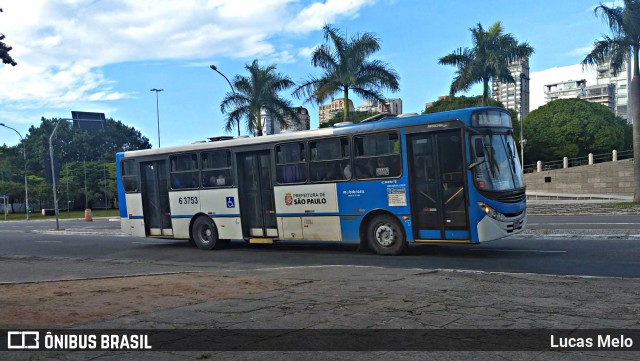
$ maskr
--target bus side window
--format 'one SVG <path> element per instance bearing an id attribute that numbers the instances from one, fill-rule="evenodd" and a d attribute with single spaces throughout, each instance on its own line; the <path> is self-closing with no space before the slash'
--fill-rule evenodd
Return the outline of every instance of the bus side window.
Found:
<path id="1" fill-rule="evenodd" d="M 306 159 L 304 143 L 300 142 L 295 143 L 281 144 L 276 146 L 276 154 L 277 182 L 282 184 L 295 183 L 302 183 L 306 182 L 306 173 L 305 169 L 306 163 Z"/>
<path id="2" fill-rule="evenodd" d="M 197 154 L 193 153 L 194 154 L 186 154 L 174 155 L 170 157 L 170 163 L 171 167 L 170 172 L 171 184 L 171 188 L 176 190 L 183 189 L 195 189 L 199 187 L 199 172 L 197 158 Z"/>
<path id="3" fill-rule="evenodd" d="M 121 163 L 122 174 L 121 175 L 123 187 L 126 192 L 137 192 L 138 188 L 138 175 L 135 166 L 135 160 L 123 160 Z"/>
<path id="4" fill-rule="evenodd" d="M 401 176 L 401 157 L 399 151 L 400 145 L 397 133 L 393 132 L 391 133 L 382 133 L 372 134 L 354 137 L 356 154 L 355 155 L 354 164 L 356 168 L 355 176 L 360 179 L 379 178 L 389 178 Z"/>
<path id="5" fill-rule="evenodd" d="M 349 139 L 344 137 L 342 138 L 334 138 L 312 141 L 308 142 L 311 153 L 311 158 L 309 163 L 310 181 L 315 182 L 321 182 L 342 181 L 351 177 L 349 153 Z"/>
<path id="6" fill-rule="evenodd" d="M 231 155 L 230 151 L 225 150 L 221 151 L 216 151 L 204 152 L 201 154 L 202 176 L 202 181 L 203 187 L 208 188 L 228 187 L 233 185 L 234 180 L 231 169 Z"/>

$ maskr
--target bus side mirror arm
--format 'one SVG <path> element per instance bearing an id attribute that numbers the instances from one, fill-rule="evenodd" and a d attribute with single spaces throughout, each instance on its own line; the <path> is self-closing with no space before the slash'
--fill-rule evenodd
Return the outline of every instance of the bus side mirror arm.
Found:
<path id="1" fill-rule="evenodd" d="M 478 160 L 468 165 L 468 169 L 470 170 L 481 164 L 485 162 L 485 160 L 484 158 L 480 160 Z"/>

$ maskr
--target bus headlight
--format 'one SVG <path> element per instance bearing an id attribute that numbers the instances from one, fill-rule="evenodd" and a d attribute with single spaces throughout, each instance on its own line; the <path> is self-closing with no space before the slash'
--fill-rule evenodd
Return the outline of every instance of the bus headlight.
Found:
<path id="1" fill-rule="evenodd" d="M 478 204 L 482 211 L 487 215 L 492 218 L 500 221 L 504 221 L 505 220 L 505 216 L 503 214 L 496 211 L 484 202 L 478 202 Z"/>

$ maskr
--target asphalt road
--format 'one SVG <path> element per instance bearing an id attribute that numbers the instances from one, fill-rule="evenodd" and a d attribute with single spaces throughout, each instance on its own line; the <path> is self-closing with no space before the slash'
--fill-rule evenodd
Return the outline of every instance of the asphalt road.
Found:
<path id="1" fill-rule="evenodd" d="M 530 216 L 530 229 L 559 230 L 587 229 L 588 236 L 545 235 L 531 235 L 524 237 L 513 237 L 478 245 L 457 245 L 451 244 L 413 245 L 405 255 L 397 257 L 382 257 L 366 252 L 357 252 L 355 246 L 325 243 L 281 242 L 273 246 L 248 246 L 242 241 L 233 241 L 227 249 L 220 251 L 202 251 L 188 245 L 187 241 L 180 241 L 105 235 L 116 233 L 120 223 L 101 218 L 87 223 L 80 220 L 61 220 L 61 232 L 53 232 L 55 221 L 22 221 L 0 222 L 0 258 L 23 259 L 64 259 L 102 261 L 105 265 L 111 263 L 127 263 L 128 267 L 107 267 L 103 269 L 82 269 L 80 262 L 74 272 L 73 267 L 57 271 L 44 269 L 38 272 L 34 267 L 5 269 L 0 264 L 0 281 L 32 280 L 89 275 L 159 272 L 170 270 L 232 270 L 323 265 L 341 265 L 372 266 L 403 269 L 444 269 L 546 274 L 618 277 L 640 277 L 640 237 L 632 236 L 640 233 L 640 220 L 633 216 Z M 625 230 L 629 237 L 590 236 L 606 229 Z"/>
<path id="2" fill-rule="evenodd" d="M 578 229 L 603 230 L 614 230 L 618 229 L 633 230 L 639 230 L 636 234 L 640 234 L 640 217 L 637 215 L 629 215 L 621 214 L 619 215 L 598 215 L 560 216 L 556 215 L 552 216 L 529 216 L 528 229 L 538 230 L 543 229 L 567 230 Z"/>

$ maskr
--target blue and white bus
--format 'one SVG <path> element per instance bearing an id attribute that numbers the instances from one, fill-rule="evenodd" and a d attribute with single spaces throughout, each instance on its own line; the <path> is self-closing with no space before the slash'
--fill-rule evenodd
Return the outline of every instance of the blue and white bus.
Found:
<path id="1" fill-rule="evenodd" d="M 215 141 L 165 148 L 124 152 L 117 155 L 118 187 L 122 231 L 134 236 L 168 238 L 189 240 L 201 249 L 222 249 L 230 240 L 241 239 L 251 243 L 272 243 L 276 241 L 313 241 L 353 243 L 371 247 L 378 254 L 395 255 L 404 251 L 408 244 L 442 242 L 478 244 L 518 233 L 526 227 L 525 187 L 514 140 L 510 113 L 498 107 L 478 107 L 423 115 L 403 116 L 354 124 L 342 124 L 329 128 L 249 138 L 223 137 Z"/>

